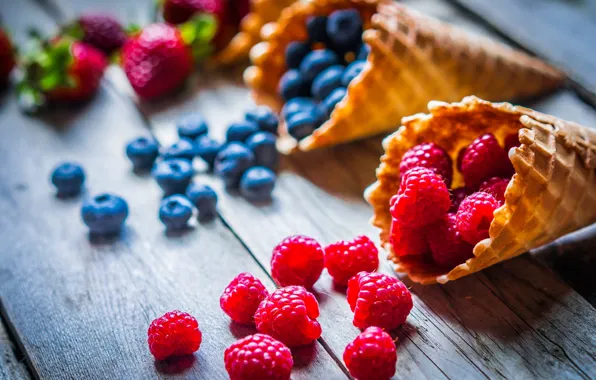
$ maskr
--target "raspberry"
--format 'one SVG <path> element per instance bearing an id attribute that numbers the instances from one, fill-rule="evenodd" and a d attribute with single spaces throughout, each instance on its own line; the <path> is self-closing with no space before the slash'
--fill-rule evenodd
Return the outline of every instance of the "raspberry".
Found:
<path id="1" fill-rule="evenodd" d="M 254 324 L 253 317 L 259 305 L 269 294 L 267 290 L 260 280 L 248 273 L 241 273 L 236 276 L 226 288 L 220 298 L 220 306 L 225 313 L 235 322 L 248 325 Z"/>
<path id="2" fill-rule="evenodd" d="M 504 194 L 507 187 L 511 179 L 495 177 L 493 177 L 483 182 L 479 187 L 479 190 L 490 194 L 502 205 L 505 200 Z"/>
<path id="3" fill-rule="evenodd" d="M 390 239 L 394 252 L 397 256 L 420 255 L 427 253 L 429 250 L 428 244 L 426 240 L 424 232 L 418 229 L 409 228 L 401 223 L 399 220 L 393 219 L 392 222 L 390 234 Z"/>
<path id="4" fill-rule="evenodd" d="M 494 210 L 500 206 L 497 200 L 491 195 L 485 192 L 476 192 L 465 199 L 460 206 L 456 215 L 457 223 L 457 227 L 464 241 L 474 245 L 489 236 L 489 228 L 494 216 Z"/>
<path id="5" fill-rule="evenodd" d="M 148 342 L 150 351 L 157 360 L 163 360 L 169 357 L 175 356 L 190 355 L 199 349 L 202 341 L 202 334 L 199 329 L 197 320 L 190 314 L 176 310 L 167 313 L 153 321 L 148 330 Z"/>
<path id="6" fill-rule="evenodd" d="M 427 238 L 433 258 L 436 264 L 443 267 L 453 268 L 460 264 L 464 263 L 468 259 L 473 257 L 473 246 L 463 241 L 460 233 L 457 228 L 457 223 L 455 214 L 450 213 L 443 219 L 430 226 L 427 232 Z"/>
<path id="7" fill-rule="evenodd" d="M 424 143 L 410 148 L 403 156 L 400 165 L 400 174 L 403 177 L 407 171 L 415 167 L 423 167 L 431 169 L 442 177 L 448 187 L 450 187 L 452 181 L 453 173 L 452 161 L 448 154 L 439 145 L 432 143 Z"/>
<path id="8" fill-rule="evenodd" d="M 510 160 L 505 152 L 501 147 L 493 134 L 486 134 L 477 138 L 470 144 L 466 150 L 463 158 L 461 170 L 467 187 L 477 188 L 482 181 L 495 176 L 502 177 L 510 177 L 513 173 L 513 168 Z"/>
<path id="9" fill-rule="evenodd" d="M 303 287 L 299 286 L 290 286 L 276 290 L 260 304 L 254 316 L 256 327 L 258 332 L 269 335 L 290 347 L 305 345 L 309 344 L 320 337 L 321 333 L 321 327 L 316 319 L 319 315 L 319 308 L 318 303 L 315 297 Z"/>
<path id="10" fill-rule="evenodd" d="M 329 273 L 333 278 L 335 283 L 346 286 L 349 279 L 361 271 L 370 272 L 376 271 L 379 265 L 378 250 L 372 241 L 367 236 L 359 236 L 349 241 L 340 241 L 330 245 L 325 248 L 325 265 Z"/>
<path id="11" fill-rule="evenodd" d="M 301 235 L 295 235 L 286 238 L 274 248 L 271 261 L 272 275 L 274 279 L 280 286 L 299 285 L 307 288 L 311 288 L 320 276 L 324 267 L 324 255 L 323 250 L 319 243 L 312 238 Z"/>
<path id="12" fill-rule="evenodd" d="M 413 306 L 411 295 L 406 286 L 396 278 L 378 272 L 372 273 L 361 272 L 350 279 L 348 285 L 347 298 L 351 309 L 354 313 L 353 325 L 362 329 L 372 326 L 376 326 L 386 330 L 392 330 L 404 323 Z"/>
<path id="13" fill-rule="evenodd" d="M 466 187 L 462 187 L 451 190 L 451 206 L 449 210 L 450 213 L 456 213 L 462 201 L 469 195 L 473 192 L 472 190 Z"/>
<path id="14" fill-rule="evenodd" d="M 229 375 L 231 380 L 250 380 L 254 379 L 265 380 L 289 380 L 293 364 L 293 360 L 291 352 L 284 344 L 267 335 L 261 334 L 254 334 L 239 340 L 226 349 L 224 355 L 225 367 Z"/>
<path id="15" fill-rule="evenodd" d="M 444 216 L 447 212 L 451 204 L 447 187 L 440 176 L 428 168 L 417 167 L 409 170 L 402 178 L 402 181 L 397 195 L 392 198 L 390 203 L 391 207 L 390 211 L 392 216 L 410 227 L 420 227 L 430 224 Z"/>
<path id="16" fill-rule="evenodd" d="M 465 146 L 463 149 L 462 147 L 458 153 L 457 160 L 457 169 L 461 171 L 463 160 L 465 153 L 467 148 Z"/>
<path id="17" fill-rule="evenodd" d="M 344 352 L 343 357 L 345 363 L 351 375 L 358 380 L 387 380 L 392 378 L 395 373 L 397 358 L 396 348 L 391 336 L 378 327 L 370 327 L 357 336 L 355 340 L 348 344 Z"/>
<path id="18" fill-rule="evenodd" d="M 511 148 L 515 148 L 520 146 L 521 144 L 519 140 L 519 138 L 518 133 L 514 133 L 509 135 L 505 138 L 504 145 L 504 149 L 507 154 Z"/>

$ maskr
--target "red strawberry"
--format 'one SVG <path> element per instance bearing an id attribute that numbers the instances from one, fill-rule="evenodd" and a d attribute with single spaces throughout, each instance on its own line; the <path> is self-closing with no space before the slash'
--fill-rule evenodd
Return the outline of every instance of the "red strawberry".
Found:
<path id="1" fill-rule="evenodd" d="M 0 28 L 0 85 L 6 83 L 9 75 L 13 68 L 15 64 L 14 52 L 12 44 L 7 34 Z"/>
<path id="2" fill-rule="evenodd" d="M 116 18 L 109 14 L 97 13 L 90 13 L 80 16 L 78 20 L 64 28 L 64 33 L 76 39 L 81 40 L 93 46 L 107 54 L 110 54 L 123 46 L 126 41 L 127 36 L 122 26 Z"/>

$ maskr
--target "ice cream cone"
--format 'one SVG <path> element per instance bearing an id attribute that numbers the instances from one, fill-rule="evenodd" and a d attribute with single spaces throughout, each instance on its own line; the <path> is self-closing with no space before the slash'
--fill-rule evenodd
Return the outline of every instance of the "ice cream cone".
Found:
<path id="1" fill-rule="evenodd" d="M 562 82 L 563 76 L 560 72 L 526 54 L 482 37 L 472 35 L 393 2 L 356 0 L 312 0 L 297 3 L 288 8 L 265 36 L 264 41 L 253 48 L 251 55 L 253 65 L 245 71 L 245 81 L 253 90 L 253 95 L 257 102 L 269 105 L 279 110 L 283 104 L 276 91 L 278 82 L 286 69 L 283 54 L 290 41 L 306 39 L 305 20 L 310 15 L 327 14 L 340 7 L 345 8 L 360 6 L 370 14 L 376 11 L 364 33 L 363 39 L 371 48 L 366 67 L 359 76 L 350 83 L 346 97 L 336 106 L 329 120 L 311 135 L 298 142 L 293 140 L 282 131 L 281 147 L 285 152 L 294 149 L 309 150 L 359 139 L 395 130 L 402 117 L 424 111 L 426 104 L 433 99 L 456 101 L 469 94 L 474 94 L 493 101 L 502 101 L 534 96 L 552 90 Z"/>
<path id="2" fill-rule="evenodd" d="M 385 153 L 377 170 L 378 181 L 366 189 L 365 196 L 374 209 L 373 224 L 381 229 L 381 240 L 398 272 L 407 273 L 412 280 L 424 284 L 454 280 L 514 257 L 552 241 L 563 235 L 594 223 L 596 218 L 596 132 L 580 125 L 508 103 L 492 103 L 471 96 L 458 103 L 429 102 L 429 114 L 420 114 L 404 118 L 400 129 L 384 140 Z M 509 157 L 513 164 L 515 173 L 505 192 L 505 203 L 495 211 L 488 238 L 481 241 L 473 248 L 474 257 L 451 270 L 442 268 L 414 256 L 399 257 L 394 254 L 389 237 L 391 218 L 388 201 L 397 192 L 400 183 L 399 166 L 403 154 L 412 146 L 425 142 L 433 142 L 445 149 L 455 162 L 460 149 L 484 133 L 493 133 L 501 143 L 510 133 L 518 133 L 521 146 L 510 150 Z M 456 170 L 453 188 L 463 185 L 461 174 Z"/>

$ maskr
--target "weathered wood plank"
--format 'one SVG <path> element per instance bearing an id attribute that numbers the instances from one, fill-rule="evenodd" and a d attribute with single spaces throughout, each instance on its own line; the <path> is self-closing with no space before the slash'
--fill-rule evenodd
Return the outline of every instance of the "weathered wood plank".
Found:
<path id="1" fill-rule="evenodd" d="M 25 380 L 30 378 L 24 364 L 17 359 L 14 351 L 15 347 L 14 342 L 11 341 L 2 321 L 2 317 L 0 315 L 0 380 Z"/>

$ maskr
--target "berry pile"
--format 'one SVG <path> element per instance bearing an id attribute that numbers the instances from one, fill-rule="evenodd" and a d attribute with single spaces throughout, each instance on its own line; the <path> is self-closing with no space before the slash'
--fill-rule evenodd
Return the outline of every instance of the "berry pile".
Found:
<path id="1" fill-rule="evenodd" d="M 431 258 L 434 263 L 449 270 L 473 257 L 473 247 L 480 241 L 488 237 L 494 211 L 505 203 L 505 191 L 514 173 L 514 169 L 507 155 L 508 150 L 520 145 L 516 133 L 505 138 L 505 147 L 501 146 L 493 134 L 488 133 L 478 137 L 469 146 L 458 152 L 457 167 L 464 179 L 465 187 L 450 189 L 453 177 L 453 162 L 445 150 L 433 143 L 424 143 L 413 147 L 404 154 L 400 166 L 401 183 L 398 192 L 390 201 L 390 212 L 392 216 L 390 240 L 395 254 L 400 257 L 407 256 L 420 259 Z"/>
<path id="2" fill-rule="evenodd" d="M 278 86 L 278 94 L 286 102 L 281 112 L 286 124 L 288 133 L 299 141 L 309 135 L 327 121 L 336 105 L 345 97 L 347 88 L 351 81 L 359 75 L 365 67 L 369 49 L 362 41 L 363 21 L 359 12 L 355 9 L 336 10 L 328 16 L 311 17 L 307 21 L 308 41 L 294 41 L 287 46 L 285 54 L 286 65 L 288 70 L 282 77 Z"/>

